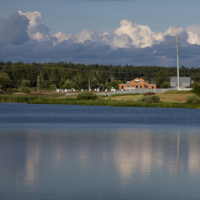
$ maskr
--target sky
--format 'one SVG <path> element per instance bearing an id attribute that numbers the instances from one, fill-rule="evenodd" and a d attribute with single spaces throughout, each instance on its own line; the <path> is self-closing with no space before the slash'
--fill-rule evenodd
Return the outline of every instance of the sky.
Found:
<path id="1" fill-rule="evenodd" d="M 200 0 L 170 0 L 166 1 L 162 0 L 0 0 L 0 60 L 16 62 L 20 61 L 27 62 L 68 62 L 90 64 L 127 65 L 125 64 L 139 65 L 176 66 L 176 33 L 179 32 L 180 66 L 193 67 L 200 67 L 200 11 Z"/>

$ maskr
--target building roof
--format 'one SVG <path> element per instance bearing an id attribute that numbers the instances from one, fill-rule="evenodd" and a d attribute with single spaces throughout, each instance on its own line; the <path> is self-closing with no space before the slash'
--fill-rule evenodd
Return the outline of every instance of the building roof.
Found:
<path id="1" fill-rule="evenodd" d="M 132 81 L 137 82 L 145 82 L 145 80 L 141 78 L 135 78 L 135 79 L 131 81 L 132 83 Z"/>
<path id="2" fill-rule="evenodd" d="M 180 87 L 187 87 L 191 85 L 191 77 L 179 77 L 179 83 Z M 171 87 L 176 87 L 177 85 L 177 77 L 171 77 L 170 82 Z"/>

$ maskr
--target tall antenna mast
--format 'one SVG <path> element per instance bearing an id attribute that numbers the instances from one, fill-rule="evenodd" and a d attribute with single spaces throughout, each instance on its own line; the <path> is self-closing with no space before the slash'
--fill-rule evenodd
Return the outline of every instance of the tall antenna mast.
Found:
<path id="1" fill-rule="evenodd" d="M 41 65 L 37 64 L 37 92 L 40 92 L 40 66 Z"/>
<path id="2" fill-rule="evenodd" d="M 179 89 L 179 40 L 178 42 L 179 37 L 178 26 L 177 27 L 176 41 L 177 53 L 177 89 Z"/>

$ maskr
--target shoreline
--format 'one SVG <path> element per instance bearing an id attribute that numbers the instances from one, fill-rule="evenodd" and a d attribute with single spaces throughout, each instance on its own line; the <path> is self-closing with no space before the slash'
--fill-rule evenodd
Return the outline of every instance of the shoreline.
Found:
<path id="1" fill-rule="evenodd" d="M 62 98 L 58 98 L 43 96 L 29 96 L 5 95 L 0 95 L 0 102 L 3 103 L 17 103 L 38 104 L 52 104 L 71 105 L 75 105 L 96 106 L 103 106 L 124 107 L 142 107 L 163 108 L 179 108 L 196 109 L 200 109 L 200 104 L 192 103 L 165 102 L 155 103 L 143 103 L 135 101 L 128 101 L 108 100 L 101 99 L 95 100 L 82 100 Z"/>

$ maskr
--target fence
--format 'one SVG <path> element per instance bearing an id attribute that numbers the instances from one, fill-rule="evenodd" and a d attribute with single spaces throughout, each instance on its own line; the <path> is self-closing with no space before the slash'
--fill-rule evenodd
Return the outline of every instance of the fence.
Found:
<path id="1" fill-rule="evenodd" d="M 112 96 L 110 95 L 119 94 L 138 94 L 136 93 L 142 94 L 150 92 L 155 93 L 163 93 L 167 91 L 172 91 L 177 89 L 173 88 L 169 88 L 163 89 L 165 88 L 155 89 L 144 88 L 141 88 L 133 90 L 121 91 L 118 90 L 114 92 L 105 92 L 97 93 L 97 95 Z M 184 90 L 182 91 L 187 91 L 191 90 L 191 88 L 187 88 L 187 90 L 183 89 L 180 88 L 179 91 Z"/>
<path id="2" fill-rule="evenodd" d="M 56 89 L 56 92 L 74 92 L 76 90 L 74 89 Z"/>
<path id="3" fill-rule="evenodd" d="M 99 90 L 95 90 L 94 92 L 98 95 L 110 96 L 116 94 L 138 94 L 136 93 L 142 94 L 150 92 L 155 93 L 163 93 L 167 91 L 169 91 L 178 90 L 175 88 L 165 88 L 167 89 L 163 88 L 157 89 L 141 88 L 137 88 L 139 89 L 129 90 L 123 91 L 119 90 L 107 92 L 99 92 Z M 73 92 L 76 90 L 74 89 L 56 89 L 56 92 Z M 192 90 L 192 88 L 179 88 L 178 91 L 188 91 Z M 81 89 L 81 93 L 83 90 L 84 89 Z"/>

